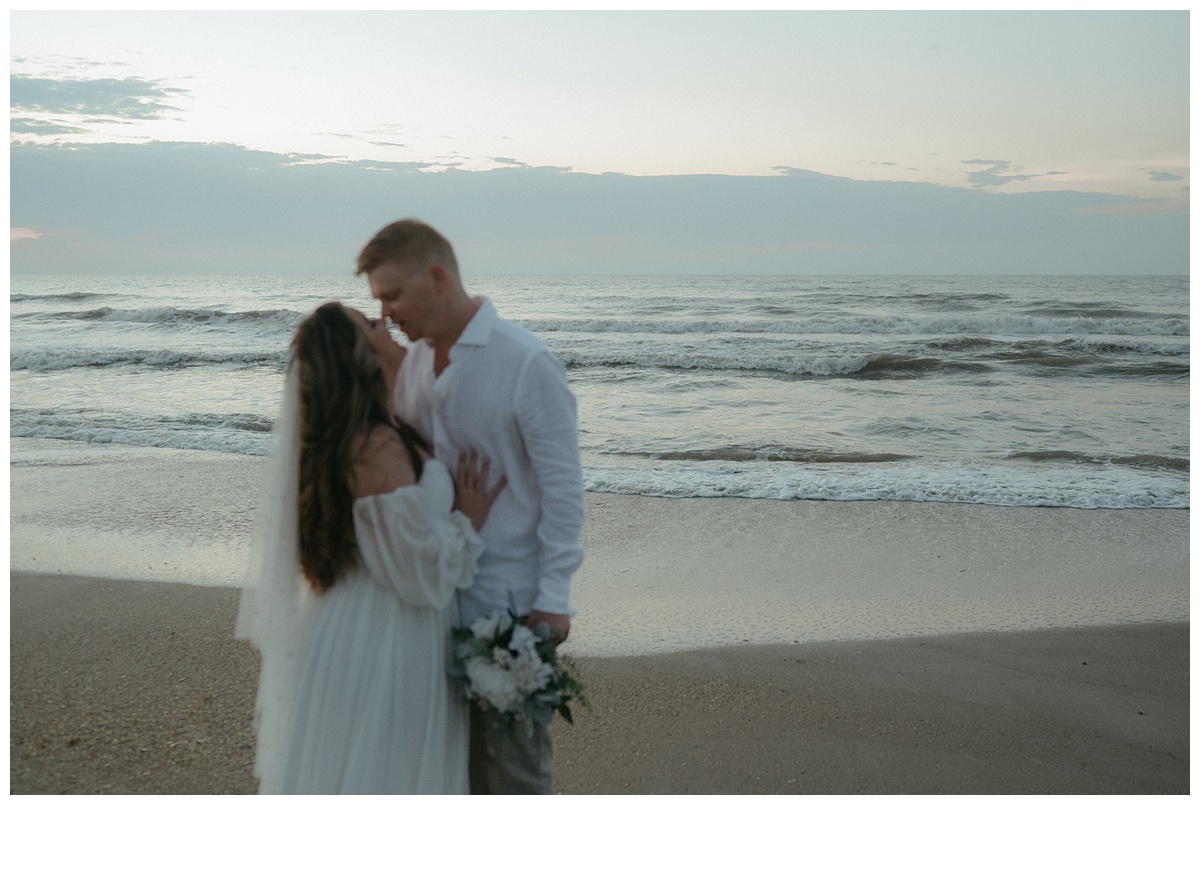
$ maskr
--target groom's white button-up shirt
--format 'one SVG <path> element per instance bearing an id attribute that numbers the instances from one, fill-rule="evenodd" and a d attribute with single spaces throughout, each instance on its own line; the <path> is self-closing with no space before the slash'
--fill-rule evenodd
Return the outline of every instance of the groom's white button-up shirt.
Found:
<path id="1" fill-rule="evenodd" d="M 579 540 L 584 514 L 575 399 L 568 387 L 564 367 L 541 341 L 521 327 L 499 317 L 491 302 L 486 298 L 449 352 L 450 362 L 440 376 L 434 374 L 434 350 L 424 339 L 409 346 L 393 392 L 397 415 L 417 429 L 434 446 L 434 455 L 455 472 L 460 451 L 474 450 L 490 459 L 489 486 L 503 475 L 509 483 L 496 500 L 479 534 L 486 544 L 473 586 L 459 593 L 460 619 L 465 625 L 513 602 L 521 615 L 534 609 L 559 614 L 574 614 L 568 603 L 570 579 L 583 560 L 583 549 Z"/>

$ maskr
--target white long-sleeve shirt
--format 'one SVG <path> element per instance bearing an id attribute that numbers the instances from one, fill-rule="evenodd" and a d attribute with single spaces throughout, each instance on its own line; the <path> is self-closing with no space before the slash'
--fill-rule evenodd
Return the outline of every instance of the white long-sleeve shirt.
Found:
<path id="1" fill-rule="evenodd" d="M 396 414 L 416 428 L 434 447 L 434 455 L 455 472 L 460 451 L 474 450 L 490 459 L 489 487 L 503 475 L 509 479 L 479 533 L 485 544 L 473 586 L 459 593 L 460 618 L 464 625 L 513 603 L 520 615 L 534 609 L 559 614 L 575 614 L 569 605 L 570 578 L 582 562 L 583 549 L 579 542 L 584 513 L 575 399 L 568 387 L 564 367 L 542 342 L 526 330 L 499 317 L 490 300 L 484 300 L 449 352 L 450 362 L 439 377 L 434 374 L 434 349 L 423 339 L 409 347 L 393 391 Z"/>

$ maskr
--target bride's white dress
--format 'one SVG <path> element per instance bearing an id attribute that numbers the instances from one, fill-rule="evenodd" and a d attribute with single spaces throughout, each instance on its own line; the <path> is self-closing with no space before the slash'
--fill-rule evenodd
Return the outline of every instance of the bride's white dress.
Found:
<path id="1" fill-rule="evenodd" d="M 283 793 L 467 793 L 468 710 L 446 673 L 450 629 L 457 624 L 456 589 L 470 585 L 483 544 L 465 516 L 452 509 L 455 487 L 441 462 L 427 460 L 419 483 L 355 501 L 353 517 L 361 558 L 358 566 L 324 594 L 308 601 L 295 658 L 295 681 L 288 715 L 291 725 L 282 738 L 281 771 L 260 773 L 264 790 L 275 784 Z"/>

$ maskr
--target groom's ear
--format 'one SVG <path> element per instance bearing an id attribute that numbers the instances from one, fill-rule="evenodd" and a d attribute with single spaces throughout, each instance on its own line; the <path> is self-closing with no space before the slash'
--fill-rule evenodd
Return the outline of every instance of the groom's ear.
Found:
<path id="1" fill-rule="evenodd" d="M 448 272 L 442 264 L 434 263 L 430 265 L 429 270 L 435 285 L 435 292 L 440 296 L 444 294 L 447 290 L 450 277 Z"/>
<path id="2" fill-rule="evenodd" d="M 430 275 L 433 279 L 433 290 L 439 298 L 449 292 L 454 278 L 450 275 L 450 271 L 446 270 L 444 265 L 435 263 L 430 265 Z"/>

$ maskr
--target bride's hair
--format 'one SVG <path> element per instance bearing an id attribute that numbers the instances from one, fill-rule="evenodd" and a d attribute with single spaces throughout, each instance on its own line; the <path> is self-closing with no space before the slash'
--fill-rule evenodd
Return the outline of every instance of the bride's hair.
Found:
<path id="1" fill-rule="evenodd" d="M 386 384 L 369 342 L 339 302 L 327 302 L 299 324 L 291 345 L 291 358 L 298 373 L 300 446 L 298 520 L 301 571 L 314 591 L 322 594 L 355 564 L 357 549 L 353 521 L 353 498 L 349 482 L 357 442 L 360 448 L 372 428 L 379 424 L 395 428 L 404 443 L 418 479 L 423 465 L 416 446 L 425 446 L 414 430 L 406 425 L 396 426 L 386 407 Z"/>

